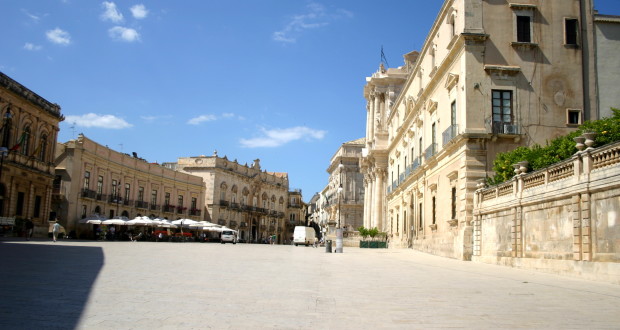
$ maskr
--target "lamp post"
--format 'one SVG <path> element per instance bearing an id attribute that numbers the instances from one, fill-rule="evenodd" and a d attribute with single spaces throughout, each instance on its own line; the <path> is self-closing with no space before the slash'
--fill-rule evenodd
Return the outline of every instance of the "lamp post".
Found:
<path id="1" fill-rule="evenodd" d="M 4 159 L 8 154 L 8 148 L 6 147 L 0 147 L 0 185 L 2 184 L 1 181 L 2 177 L 3 163 Z M 2 197 L 2 207 L 0 210 L 0 215 L 1 217 L 4 213 L 4 191 L 2 191 L 2 196 L 0 196 L 1 199 Z"/>
<path id="2" fill-rule="evenodd" d="M 335 253 L 343 253 L 343 230 L 341 227 L 341 194 L 343 189 L 342 182 L 342 171 L 344 167 L 341 160 L 338 167 L 339 173 L 339 186 L 337 190 L 338 198 L 338 220 L 336 232 L 336 246 Z"/>

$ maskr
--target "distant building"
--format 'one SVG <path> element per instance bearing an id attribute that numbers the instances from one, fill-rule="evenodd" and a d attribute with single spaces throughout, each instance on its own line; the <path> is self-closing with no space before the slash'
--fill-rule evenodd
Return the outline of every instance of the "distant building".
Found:
<path id="1" fill-rule="evenodd" d="M 611 107 L 620 109 L 620 95 L 617 84 L 620 73 L 620 61 L 617 60 L 620 53 L 620 16 L 601 15 L 597 14 L 594 17 L 594 25 L 596 54 L 595 58 L 596 76 L 597 104 L 599 108 L 599 118 L 608 117 L 612 116 Z"/>
<path id="2" fill-rule="evenodd" d="M 355 140 L 343 143 L 331 159 L 330 164 L 327 170 L 329 174 L 329 181 L 325 191 L 326 202 L 324 206 L 325 211 L 329 216 L 328 224 L 330 227 L 343 228 L 347 231 L 356 231 L 363 223 L 364 195 L 364 177 L 360 170 L 359 164 L 363 149 L 365 145 L 365 137 Z"/>
<path id="3" fill-rule="evenodd" d="M 210 221 L 239 231 L 239 239 L 252 242 L 260 242 L 275 234 L 279 244 L 284 242 L 292 235 L 294 226 L 304 222 L 303 202 L 300 190 L 289 191 L 288 173 L 267 172 L 261 169 L 260 160 L 256 159 L 251 166 L 239 164 L 236 160 L 232 161 L 215 153 L 211 156 L 187 157 L 179 158 L 177 163 L 168 163 L 164 165 L 179 171 L 202 177 L 205 185 L 204 203 L 208 212 L 207 216 Z"/>
<path id="4" fill-rule="evenodd" d="M 2 165 L 0 169 L 0 217 L 15 219 L 15 228 L 20 229 L 25 219 L 30 218 L 34 224 L 36 236 L 47 235 L 48 229 L 48 220 L 55 217 L 50 208 L 52 195 L 52 187 L 54 176 L 54 155 L 59 124 L 64 118 L 61 114 L 59 105 L 51 103 L 11 78 L 0 72 L 0 109 L 1 119 L 0 142 L 1 146 L 0 156 Z"/>
<path id="5" fill-rule="evenodd" d="M 137 216 L 161 217 L 172 220 L 189 218 L 195 220 L 203 220 L 205 212 L 204 205 L 204 185 L 201 177 L 175 171 L 158 164 L 150 163 L 134 154 L 133 156 L 115 151 L 80 134 L 77 139 L 58 144 L 56 152 L 56 178 L 54 182 L 54 211 L 68 232 L 75 230 L 78 237 L 89 235 L 92 226 L 78 223 L 82 219 L 95 214 L 110 218 L 121 215 L 131 219 Z"/>

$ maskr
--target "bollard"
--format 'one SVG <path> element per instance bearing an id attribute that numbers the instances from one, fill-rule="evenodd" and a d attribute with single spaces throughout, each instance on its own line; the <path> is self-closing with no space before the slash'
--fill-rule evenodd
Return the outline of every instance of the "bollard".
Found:
<path id="1" fill-rule="evenodd" d="M 328 253 L 332 253 L 332 240 L 327 240 L 325 241 L 326 251 L 324 252 Z"/>

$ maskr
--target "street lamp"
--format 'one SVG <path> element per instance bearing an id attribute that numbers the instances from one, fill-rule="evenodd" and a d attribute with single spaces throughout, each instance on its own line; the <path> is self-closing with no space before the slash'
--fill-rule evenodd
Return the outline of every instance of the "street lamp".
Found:
<path id="1" fill-rule="evenodd" d="M 344 166 L 341 159 L 339 166 L 338 165 L 339 173 L 339 186 L 337 190 L 338 198 L 338 224 L 337 228 L 340 229 L 341 227 L 341 196 L 343 188 L 342 183 L 342 171 L 344 167 Z"/>

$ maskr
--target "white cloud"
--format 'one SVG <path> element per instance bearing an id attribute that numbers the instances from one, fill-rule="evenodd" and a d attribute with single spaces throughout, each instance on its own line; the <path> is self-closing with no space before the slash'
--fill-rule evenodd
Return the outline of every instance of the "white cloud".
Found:
<path id="1" fill-rule="evenodd" d="M 131 7 L 130 10 L 131 11 L 134 18 L 138 19 L 142 19 L 146 18 L 149 12 L 142 3 Z"/>
<path id="2" fill-rule="evenodd" d="M 75 123 L 75 125 L 88 128 L 93 127 L 111 129 L 120 129 L 129 128 L 134 125 L 128 123 L 123 119 L 117 117 L 113 115 L 100 115 L 92 113 L 88 113 L 80 116 L 69 115 L 65 116 L 65 122 L 70 123 Z"/>
<path id="3" fill-rule="evenodd" d="M 292 141 L 303 139 L 308 140 L 322 140 L 327 131 L 320 130 L 316 130 L 303 126 L 298 126 L 296 127 L 281 129 L 275 129 L 269 130 L 262 128 L 261 131 L 263 136 L 250 139 L 239 139 L 242 147 L 252 148 L 263 147 L 278 147 Z"/>
<path id="4" fill-rule="evenodd" d="M 22 47 L 25 49 L 31 51 L 37 51 L 42 49 L 42 46 L 33 44 L 31 43 L 27 43 Z"/>
<path id="5" fill-rule="evenodd" d="M 135 29 L 122 27 L 120 26 L 116 26 L 108 30 L 109 36 L 113 39 L 128 42 L 132 42 L 139 41 L 140 39 L 140 35 Z"/>
<path id="6" fill-rule="evenodd" d="M 197 125 L 203 122 L 213 121 L 217 120 L 217 117 L 214 115 L 202 115 L 197 117 L 196 117 L 189 120 L 187 123 L 193 125 Z"/>
<path id="7" fill-rule="evenodd" d="M 46 33 L 47 38 L 50 42 L 61 45 L 69 45 L 71 42 L 71 38 L 69 33 L 59 28 L 57 28 L 52 30 L 48 30 Z"/>
<path id="8" fill-rule="evenodd" d="M 287 24 L 279 31 L 274 32 L 272 35 L 272 39 L 279 42 L 288 43 L 295 43 L 297 39 L 304 32 L 308 30 L 324 27 L 330 24 L 330 22 L 343 18 L 349 18 L 354 17 L 352 13 L 346 10 L 338 9 L 334 14 L 327 12 L 324 6 L 318 3 L 311 3 L 305 7 L 307 9 L 305 13 L 293 16 Z"/>
<path id="9" fill-rule="evenodd" d="M 105 9 L 101 16 L 100 16 L 103 21 L 107 21 L 107 20 L 111 21 L 115 23 L 122 22 L 123 20 L 123 14 L 118 11 L 115 3 L 113 2 L 104 1 L 101 6 Z"/>

